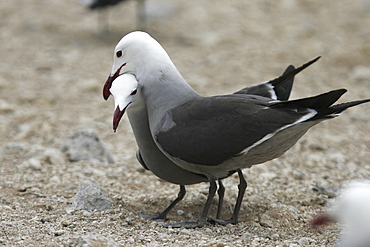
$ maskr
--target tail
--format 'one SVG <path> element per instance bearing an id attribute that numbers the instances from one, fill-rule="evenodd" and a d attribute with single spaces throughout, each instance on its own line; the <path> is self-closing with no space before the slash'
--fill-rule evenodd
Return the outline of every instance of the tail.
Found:
<path id="1" fill-rule="evenodd" d="M 320 119 L 331 118 L 335 117 L 339 115 L 345 110 L 351 107 L 352 107 L 365 103 L 370 102 L 370 99 L 364 99 L 366 100 L 361 100 L 344 103 L 331 106 L 331 107 L 325 109 L 321 109 L 319 110 L 317 115 L 316 115 L 311 119 L 309 120 L 316 120 Z"/>
<path id="2" fill-rule="evenodd" d="M 253 86 L 244 88 L 234 93 L 235 94 L 246 94 L 257 95 L 274 99 L 281 100 L 288 100 L 291 92 L 294 80 L 294 76 L 309 66 L 317 61 L 320 57 L 314 59 L 296 69 L 293 65 L 289 65 L 281 76 L 270 81 L 261 83 Z"/>
<path id="3" fill-rule="evenodd" d="M 294 66 L 290 65 L 285 71 L 282 76 L 268 82 L 274 87 L 275 92 L 278 96 L 277 100 L 288 100 L 288 99 L 290 95 L 293 83 L 294 77 L 297 74 L 306 68 L 314 63 L 322 57 L 320 56 L 308 62 L 297 68 L 294 68 Z"/>
<path id="4" fill-rule="evenodd" d="M 355 101 L 334 105 L 333 104 L 348 90 L 344 89 L 337 89 L 339 90 L 334 90 L 326 93 L 311 97 L 300 99 L 282 102 L 272 103 L 272 107 L 296 108 L 310 108 L 316 110 L 317 114 L 313 117 L 306 121 L 324 120 L 322 119 L 332 118 L 337 116 L 347 109 L 351 107 L 365 103 L 370 102 L 370 99 L 361 100 Z"/>

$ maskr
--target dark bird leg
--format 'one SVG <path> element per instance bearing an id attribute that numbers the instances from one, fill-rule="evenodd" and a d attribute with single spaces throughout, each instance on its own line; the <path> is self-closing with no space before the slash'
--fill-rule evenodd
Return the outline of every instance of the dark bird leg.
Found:
<path id="1" fill-rule="evenodd" d="M 217 212 L 216 215 L 216 219 L 220 219 L 222 208 L 224 196 L 225 190 L 225 188 L 220 178 L 218 181 L 219 185 L 218 192 L 219 199 Z"/>
<path id="2" fill-rule="evenodd" d="M 174 228 L 178 228 L 182 227 L 187 228 L 192 228 L 203 227 L 207 221 L 207 218 L 210 206 L 211 206 L 212 200 L 214 197 L 216 193 L 217 187 L 215 180 L 215 179 L 210 178 L 210 181 L 209 194 L 207 198 L 206 202 L 200 217 L 198 221 L 189 221 L 170 224 L 165 225 L 165 227 L 169 227 L 170 226 Z"/>
<path id="3" fill-rule="evenodd" d="M 211 219 L 208 220 L 211 222 L 217 223 L 222 225 L 226 225 L 230 223 L 233 224 L 237 224 L 238 222 L 238 216 L 241 206 L 242 201 L 247 187 L 247 183 L 245 179 L 241 170 L 237 170 L 239 177 L 240 182 L 238 186 L 239 192 L 238 190 L 238 195 L 234 210 L 232 215 L 230 219 L 228 220 L 220 220 L 216 215 L 216 219 L 211 218 Z"/>
<path id="4" fill-rule="evenodd" d="M 158 215 L 152 215 L 140 214 L 141 217 L 145 219 L 148 219 L 160 222 L 165 222 L 167 219 L 167 215 L 172 208 L 180 201 L 182 200 L 186 193 L 186 190 L 184 185 L 180 185 L 180 190 L 176 199 L 173 201 L 171 203 L 163 212 Z"/>

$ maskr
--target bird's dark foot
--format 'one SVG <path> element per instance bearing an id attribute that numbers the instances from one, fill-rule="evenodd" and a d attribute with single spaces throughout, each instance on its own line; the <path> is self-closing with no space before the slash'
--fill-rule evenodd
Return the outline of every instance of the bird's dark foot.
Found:
<path id="1" fill-rule="evenodd" d="M 190 229 L 195 228 L 200 228 L 204 226 L 205 224 L 205 222 L 199 221 L 185 221 L 187 222 L 182 222 L 171 224 L 165 224 L 164 227 L 181 228 L 186 228 Z"/>
<path id="2" fill-rule="evenodd" d="M 238 221 L 233 218 L 231 218 L 228 220 L 224 220 L 213 218 L 212 217 L 208 219 L 208 222 L 212 224 L 219 224 L 221 225 L 234 224 L 234 225 L 238 223 Z"/>
<path id="3" fill-rule="evenodd" d="M 167 218 L 164 216 L 160 214 L 161 215 L 152 215 L 140 214 L 140 218 L 141 217 L 144 219 L 152 220 L 158 222 L 163 222 L 167 221 Z"/>

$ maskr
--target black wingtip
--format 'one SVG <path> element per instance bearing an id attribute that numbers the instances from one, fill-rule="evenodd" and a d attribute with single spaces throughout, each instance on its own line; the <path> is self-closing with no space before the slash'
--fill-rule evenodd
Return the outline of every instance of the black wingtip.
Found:
<path id="1" fill-rule="evenodd" d="M 297 68 L 296 67 L 295 69 L 293 65 L 288 66 L 283 75 L 275 79 L 270 81 L 270 83 L 276 87 L 277 86 L 280 84 L 285 82 L 291 78 L 292 78 L 297 74 L 306 68 L 314 63 L 322 57 L 320 56 L 319 56 L 314 59 L 313 59 L 308 62 Z"/>
<path id="2" fill-rule="evenodd" d="M 361 104 L 370 102 L 370 99 L 366 99 L 364 100 L 360 100 L 334 105 L 328 108 L 320 109 L 318 110 L 318 114 L 313 118 L 311 120 L 323 119 L 328 118 L 332 118 L 337 116 L 347 109 Z"/>
<path id="3" fill-rule="evenodd" d="M 321 109 L 326 109 L 328 108 L 336 102 L 343 94 L 347 92 L 347 90 L 345 89 L 337 89 L 331 91 L 314 96 L 310 97 L 293 100 L 282 102 L 275 103 L 274 106 L 295 107 L 299 106 L 300 107 L 316 109 L 316 110 Z"/>

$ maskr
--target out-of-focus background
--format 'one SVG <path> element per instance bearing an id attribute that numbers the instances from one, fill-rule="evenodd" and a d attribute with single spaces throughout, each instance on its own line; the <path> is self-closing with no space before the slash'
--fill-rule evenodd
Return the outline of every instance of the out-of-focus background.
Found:
<path id="1" fill-rule="evenodd" d="M 319 55 L 321 59 L 296 77 L 291 98 L 305 97 L 339 88 L 349 89 L 340 102 L 370 98 L 370 0 L 315 1 L 304 0 L 254 1 L 231 0 L 223 1 L 199 0 L 147 0 L 146 20 L 137 17 L 138 9 L 136 0 L 127 1 L 108 9 L 92 11 L 73 0 L 63 1 L 35 0 L 0 1 L 0 245 L 34 246 L 169 246 L 327 246 L 335 243 L 340 225 L 333 225 L 319 231 L 310 230 L 307 223 L 315 213 L 324 209 L 343 182 L 356 178 L 368 178 L 370 174 L 370 104 L 363 105 L 349 110 L 336 119 L 322 123 L 310 130 L 293 148 L 280 158 L 244 171 L 249 186 L 243 201 L 239 225 L 219 226 L 208 225 L 202 229 L 191 230 L 162 228 L 162 224 L 140 219 L 139 213 L 158 213 L 177 195 L 178 186 L 160 180 L 148 171 L 144 171 L 135 158 L 136 144 L 126 116 L 115 134 L 112 130 L 113 99 L 104 102 L 101 91 L 112 65 L 113 49 L 123 35 L 142 27 L 162 44 L 186 80 L 202 95 L 226 94 L 257 83 L 278 77 L 289 64 L 298 66 Z M 115 164 L 95 159 L 73 162 L 61 151 L 66 139 L 79 130 L 93 129 L 114 158 Z M 104 188 L 113 204 L 109 209 L 101 211 L 86 211 L 73 208 L 71 204 L 81 182 L 89 179 Z M 171 222 L 198 218 L 208 191 L 207 183 L 187 187 L 188 194 L 169 215 Z M 223 218 L 229 217 L 235 202 L 238 180 L 236 175 L 225 180 L 226 194 Z M 216 200 L 210 214 L 215 215 Z"/>

